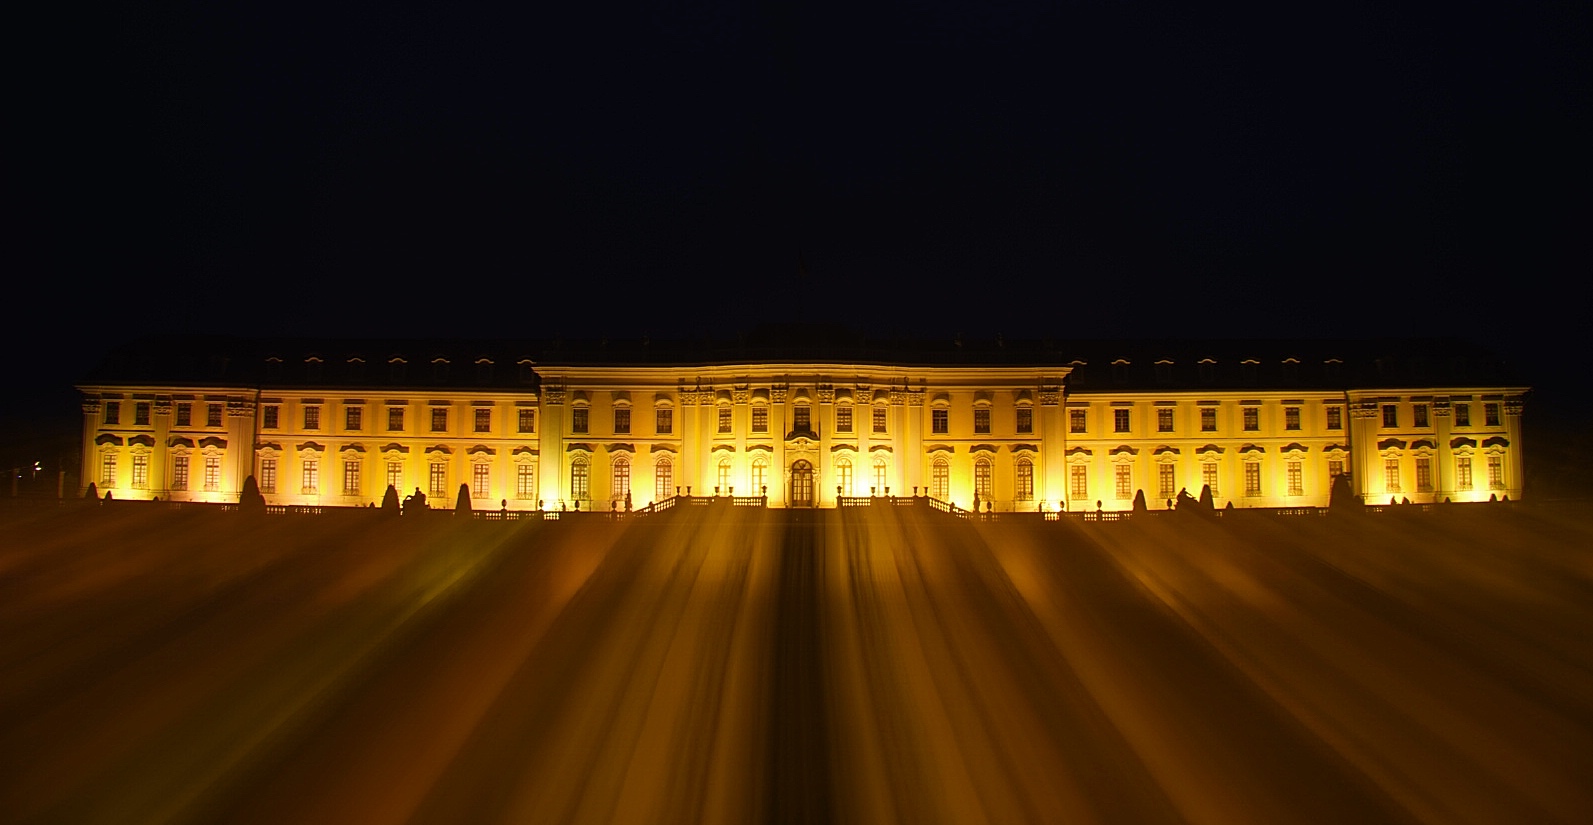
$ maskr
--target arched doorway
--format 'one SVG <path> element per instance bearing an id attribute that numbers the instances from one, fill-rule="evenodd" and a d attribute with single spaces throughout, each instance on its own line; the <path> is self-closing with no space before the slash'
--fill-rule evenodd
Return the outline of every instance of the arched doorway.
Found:
<path id="1" fill-rule="evenodd" d="M 814 507 L 814 488 L 813 469 L 811 463 L 806 460 L 798 460 L 791 465 L 791 483 L 789 502 L 791 507 Z"/>

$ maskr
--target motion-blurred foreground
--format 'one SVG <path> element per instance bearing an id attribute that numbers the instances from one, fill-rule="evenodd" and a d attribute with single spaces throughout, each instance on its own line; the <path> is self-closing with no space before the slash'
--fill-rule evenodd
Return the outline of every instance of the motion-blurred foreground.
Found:
<path id="1" fill-rule="evenodd" d="M 0 549 L 0 807 L 9 822 L 910 822 L 1593 822 L 1593 517 L 1491 506 L 1434 514 L 974 524 L 932 512 L 883 507 L 805 512 L 703 506 L 637 521 L 479 522 L 443 517 L 263 516 L 121 507 L 5 514 Z"/>

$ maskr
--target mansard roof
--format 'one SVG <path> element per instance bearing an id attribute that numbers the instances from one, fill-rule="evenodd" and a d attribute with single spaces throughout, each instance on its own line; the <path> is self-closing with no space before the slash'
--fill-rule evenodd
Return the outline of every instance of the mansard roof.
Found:
<path id="1" fill-rule="evenodd" d="M 1012 340 L 950 336 L 931 338 L 872 337 L 828 325 L 768 325 L 732 338 L 664 339 L 335 339 L 166 336 L 136 340 L 114 350 L 82 383 L 162 386 L 384 388 L 479 388 L 523 391 L 537 387 L 536 365 L 599 366 L 689 366 L 784 363 L 822 363 L 912 366 L 1057 366 L 1070 371 L 1066 380 L 1070 394 L 1199 389 L 1333 390 L 1386 388 L 1518 386 L 1521 380 L 1505 363 L 1477 346 L 1458 340 Z"/>

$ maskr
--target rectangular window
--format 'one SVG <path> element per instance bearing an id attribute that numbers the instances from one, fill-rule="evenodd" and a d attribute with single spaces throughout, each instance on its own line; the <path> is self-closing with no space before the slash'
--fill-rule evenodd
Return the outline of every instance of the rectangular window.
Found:
<path id="1" fill-rule="evenodd" d="M 430 462 L 428 478 L 429 494 L 433 496 L 445 496 L 447 492 L 447 481 L 446 464 L 442 462 Z"/>
<path id="2" fill-rule="evenodd" d="M 631 410 L 627 408 L 621 408 L 613 410 L 613 417 L 614 433 L 618 435 L 629 434 L 631 422 Z"/>
<path id="3" fill-rule="evenodd" d="M 662 460 L 655 466 L 655 501 L 663 501 L 674 496 L 675 491 L 673 483 L 673 466 L 668 460 Z"/>
<path id="4" fill-rule="evenodd" d="M 1303 478 L 1302 461 L 1288 461 L 1286 467 L 1286 475 L 1288 490 L 1288 495 L 1293 496 L 1303 495 Z"/>
<path id="5" fill-rule="evenodd" d="M 753 433 L 767 433 L 769 428 L 769 410 L 767 406 L 759 405 L 751 408 L 751 429 Z"/>
<path id="6" fill-rule="evenodd" d="M 1213 497 L 1219 496 L 1218 475 L 1218 465 L 1213 462 L 1202 464 L 1202 479 L 1203 489 L 1208 490 Z"/>
<path id="7" fill-rule="evenodd" d="M 536 410 L 533 408 L 526 408 L 522 407 L 517 409 L 517 431 L 520 433 L 533 433 L 535 429 Z"/>
<path id="8" fill-rule="evenodd" d="M 1070 499 L 1077 501 L 1088 499 L 1088 468 L 1080 465 L 1070 466 Z"/>
<path id="9" fill-rule="evenodd" d="M 1339 430 L 1343 429 L 1342 418 L 1343 411 L 1341 406 L 1330 406 L 1326 408 L 1326 428 L 1329 430 Z"/>
<path id="10" fill-rule="evenodd" d="M 187 427 L 191 426 L 192 414 L 192 402 L 180 402 L 176 404 L 176 426 L 183 427 Z M 267 411 L 274 411 L 276 407 L 268 407 Z M 275 421 L 274 412 L 272 412 L 273 418 L 270 420 Z M 275 422 L 271 426 L 276 427 Z"/>
<path id="11" fill-rule="evenodd" d="M 1499 426 L 1501 422 L 1500 415 L 1500 405 L 1497 403 L 1484 403 L 1485 426 L 1491 427 L 1495 427 Z"/>
<path id="12" fill-rule="evenodd" d="M 1429 426 L 1429 407 L 1425 404 L 1417 404 L 1413 406 L 1413 424 L 1415 427 L 1422 428 Z"/>
<path id="13" fill-rule="evenodd" d="M 472 465 L 472 497 L 479 499 L 489 498 L 490 493 L 490 464 L 483 462 L 478 462 Z"/>
<path id="14" fill-rule="evenodd" d="M 949 468 L 945 460 L 937 460 L 932 466 L 931 478 L 932 486 L 931 494 L 935 498 L 942 501 L 949 501 Z"/>
<path id="15" fill-rule="evenodd" d="M 1472 466 L 1472 459 L 1468 456 L 1464 456 L 1456 459 L 1457 490 L 1468 491 L 1473 489 Z"/>
<path id="16" fill-rule="evenodd" d="M 1217 428 L 1217 408 L 1208 406 L 1200 409 L 1201 430 L 1204 432 L 1214 432 Z"/>
<path id="17" fill-rule="evenodd" d="M 101 463 L 100 486 L 107 488 L 114 488 L 116 480 L 116 455 L 112 453 L 105 453 L 102 457 Z"/>
<path id="18" fill-rule="evenodd" d="M 731 407 L 727 405 L 720 405 L 717 409 L 717 433 L 722 434 L 730 434 L 733 430 L 733 411 Z"/>
<path id="19" fill-rule="evenodd" d="M 148 454 L 134 454 L 132 458 L 132 473 L 131 486 L 135 489 L 146 489 L 148 485 Z"/>
<path id="20" fill-rule="evenodd" d="M 216 491 L 220 489 L 221 462 L 220 456 L 208 456 L 204 458 L 203 474 L 204 490 L 209 491 Z"/>
<path id="21" fill-rule="evenodd" d="M 992 466 L 988 460 L 979 460 L 975 466 L 975 490 L 980 499 L 989 502 L 993 497 L 993 489 Z"/>
<path id="22" fill-rule="evenodd" d="M 852 406 L 843 405 L 836 407 L 836 433 L 849 433 L 853 432 L 853 411 Z"/>
<path id="23" fill-rule="evenodd" d="M 887 432 L 887 411 L 885 407 L 877 406 L 872 409 L 872 431 L 876 434 L 883 434 Z"/>
<path id="24" fill-rule="evenodd" d="M 358 407 L 347 407 L 345 410 L 345 429 L 349 431 L 358 431 L 362 428 L 363 409 Z"/>
<path id="25" fill-rule="evenodd" d="M 261 460 L 259 481 L 259 487 L 262 493 L 276 493 L 277 460 L 273 458 L 265 458 Z"/>
<path id="26" fill-rule="evenodd" d="M 672 409 L 666 408 L 662 408 L 655 411 L 655 428 L 656 434 L 663 435 L 672 434 Z M 764 412 L 764 423 L 765 427 L 764 431 L 767 431 L 767 408 L 763 408 Z M 753 418 L 756 420 L 756 413 Z"/>
<path id="27" fill-rule="evenodd" d="M 589 499 L 590 466 L 584 461 L 578 461 L 571 466 L 571 494 L 573 499 L 577 501 Z"/>
<path id="28" fill-rule="evenodd" d="M 1245 431 L 1259 431 L 1259 408 L 1255 407 L 1244 407 L 1242 413 L 1242 426 Z"/>
<path id="29" fill-rule="evenodd" d="M 1344 473 L 1344 462 L 1339 459 L 1330 459 L 1328 462 L 1328 467 L 1330 478 L 1335 478 Z"/>
<path id="30" fill-rule="evenodd" d="M 403 487 L 402 470 L 402 462 L 398 461 L 389 461 L 386 465 L 386 486 L 392 488 L 398 492 L 402 492 Z"/>
<path id="31" fill-rule="evenodd" d="M 224 408 L 222 404 L 217 403 L 207 404 L 207 427 L 221 427 Z"/>
<path id="32" fill-rule="evenodd" d="M 1159 484 L 1159 496 L 1163 499 L 1171 499 L 1176 495 L 1175 472 L 1175 466 L 1169 463 L 1165 463 L 1158 466 Z"/>
<path id="33" fill-rule="evenodd" d="M 932 434 L 946 434 L 949 430 L 949 417 L 948 410 L 942 408 L 938 408 L 931 411 Z"/>
<path id="34" fill-rule="evenodd" d="M 344 495 L 358 495 L 361 489 L 360 478 L 360 462 L 356 460 L 344 460 L 343 465 L 343 484 L 342 491 Z"/>
<path id="35" fill-rule="evenodd" d="M 444 407 L 433 407 L 431 410 L 431 432 L 446 432 L 448 428 L 448 410 Z"/>
<path id="36" fill-rule="evenodd" d="M 1284 409 L 1286 430 L 1301 430 L 1301 413 L 1300 408 L 1291 406 Z"/>
<path id="37" fill-rule="evenodd" d="M 187 490 L 189 478 L 189 465 L 187 456 L 177 456 L 173 458 L 173 465 L 172 482 L 171 486 L 173 490 Z"/>
<path id="38" fill-rule="evenodd" d="M 1087 432 L 1087 411 L 1083 409 L 1074 409 L 1069 411 L 1069 432 L 1072 434 L 1083 434 Z"/>
<path id="39" fill-rule="evenodd" d="M 318 493 L 318 459 L 304 459 L 301 470 L 301 493 L 312 495 Z"/>
<path id="40" fill-rule="evenodd" d="M 268 405 L 263 408 L 262 413 L 262 429 L 277 429 L 279 425 L 279 407 L 275 405 Z"/>
<path id="41" fill-rule="evenodd" d="M 1114 431 L 1120 433 L 1125 433 L 1130 432 L 1130 409 L 1114 409 Z"/>
<path id="42" fill-rule="evenodd" d="M 1417 492 L 1432 492 L 1431 459 L 1427 457 L 1417 456 L 1415 462 Z"/>
<path id="43" fill-rule="evenodd" d="M 518 464 L 516 470 L 516 499 L 527 500 L 535 498 L 535 466 L 528 464 Z"/>
<path id="44" fill-rule="evenodd" d="M 589 427 L 588 415 L 589 411 L 586 407 L 576 407 L 571 412 L 571 421 L 572 433 L 579 434 L 584 434 L 588 433 Z"/>
<path id="45" fill-rule="evenodd" d="M 489 408 L 474 408 L 474 432 L 479 433 L 491 433 L 491 422 L 492 410 Z"/>
<path id="46" fill-rule="evenodd" d="M 1131 468 L 1128 464 L 1119 464 L 1114 467 L 1115 493 L 1117 500 L 1130 500 L 1133 496 Z"/>
<path id="47" fill-rule="evenodd" d="M 1400 492 L 1400 473 L 1399 460 L 1396 458 L 1387 458 L 1385 461 L 1385 492 Z"/>
<path id="48" fill-rule="evenodd" d="M 104 414 L 103 423 L 109 425 L 115 425 L 119 424 L 120 401 L 107 401 L 104 405 Z"/>
<path id="49" fill-rule="evenodd" d="M 147 426 L 150 422 L 150 411 L 151 405 L 147 402 L 137 402 L 135 405 L 135 419 L 134 424 Z"/>
<path id="50" fill-rule="evenodd" d="M 1454 417 L 1456 426 L 1468 427 L 1471 425 L 1470 418 L 1470 405 L 1466 403 L 1458 403 L 1453 406 Z"/>
<path id="51" fill-rule="evenodd" d="M 404 428 L 404 407 L 390 406 L 387 411 L 388 413 L 387 429 L 390 431 L 402 431 Z"/>
<path id="52" fill-rule="evenodd" d="M 974 421 L 974 432 L 977 434 L 986 434 L 990 433 L 990 410 L 987 408 L 977 408 L 973 411 Z"/>
<path id="53" fill-rule="evenodd" d="M 1398 405 L 1388 404 L 1381 407 L 1382 426 L 1386 428 L 1393 428 L 1398 427 Z"/>
<path id="54" fill-rule="evenodd" d="M 1502 456 L 1496 455 L 1489 455 L 1487 458 L 1487 467 L 1489 487 L 1492 490 L 1500 490 L 1504 489 L 1502 473 Z"/>
<path id="55" fill-rule="evenodd" d="M 1157 431 L 1161 433 L 1169 433 L 1174 431 L 1174 410 L 1171 408 L 1157 408 Z"/>
<path id="56" fill-rule="evenodd" d="M 1245 462 L 1244 470 L 1245 496 L 1261 496 L 1261 467 L 1259 462 Z"/>
<path id="57" fill-rule="evenodd" d="M 794 429 L 799 432 L 811 431 L 810 414 L 810 407 L 805 405 L 799 405 L 794 408 L 793 418 L 794 424 Z"/>
<path id="58" fill-rule="evenodd" d="M 1032 408 L 1026 407 L 1021 407 L 1016 410 L 1015 430 L 1019 434 L 1033 434 L 1033 421 Z"/>
<path id="59" fill-rule="evenodd" d="M 307 406 L 303 408 L 303 429 L 308 430 L 317 430 L 319 427 L 319 416 L 320 408 L 317 406 Z"/>

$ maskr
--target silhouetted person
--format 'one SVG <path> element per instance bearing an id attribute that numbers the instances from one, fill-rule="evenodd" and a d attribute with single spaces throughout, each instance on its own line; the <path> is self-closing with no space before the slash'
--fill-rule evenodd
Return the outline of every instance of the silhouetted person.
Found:
<path id="1" fill-rule="evenodd" d="M 467 514 L 472 511 L 469 488 L 467 484 L 462 483 L 459 489 L 454 510 L 456 514 L 464 513 Z"/>
<path id="2" fill-rule="evenodd" d="M 395 516 L 400 514 L 400 503 L 395 485 L 389 484 L 387 487 L 382 500 L 381 509 L 384 515 L 391 515 Z"/>
<path id="3" fill-rule="evenodd" d="M 1145 495 L 1142 489 L 1136 491 L 1136 494 L 1133 500 L 1132 510 L 1136 513 L 1145 512 L 1149 511 Z"/>

